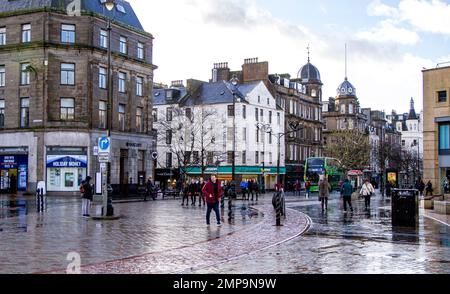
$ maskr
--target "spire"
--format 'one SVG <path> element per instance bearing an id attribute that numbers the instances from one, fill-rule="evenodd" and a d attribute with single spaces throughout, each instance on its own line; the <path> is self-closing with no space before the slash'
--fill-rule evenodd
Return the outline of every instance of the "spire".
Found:
<path id="1" fill-rule="evenodd" d="M 308 60 L 308 65 L 310 64 L 310 45 L 309 43 L 307 48 Z M 308 68 L 308 79 L 310 79 L 310 70 L 309 65 Z"/>
<path id="2" fill-rule="evenodd" d="M 345 78 L 346 82 L 348 80 L 347 69 L 347 43 L 345 43 Z"/>
<path id="3" fill-rule="evenodd" d="M 408 118 L 409 120 L 413 120 L 417 119 L 417 116 L 415 110 L 415 105 L 414 100 L 415 99 L 411 98 L 410 105 L 410 110 Z"/>

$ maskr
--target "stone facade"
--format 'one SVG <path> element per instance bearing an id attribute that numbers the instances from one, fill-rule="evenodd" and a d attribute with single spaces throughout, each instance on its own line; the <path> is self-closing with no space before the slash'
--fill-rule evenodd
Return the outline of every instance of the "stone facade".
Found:
<path id="1" fill-rule="evenodd" d="M 424 111 L 424 179 L 426 182 L 430 180 L 433 185 L 435 193 L 443 193 L 443 184 L 446 177 L 450 175 L 450 163 L 448 141 L 449 135 L 447 126 L 450 122 L 450 101 L 449 97 L 450 91 L 450 67 L 440 67 L 423 71 Z"/>
<path id="2" fill-rule="evenodd" d="M 85 173 L 94 177 L 99 168 L 93 149 L 97 144 L 98 138 L 105 135 L 106 125 L 100 125 L 100 100 L 107 104 L 108 98 L 107 90 L 99 87 L 99 67 L 107 68 L 107 49 L 100 46 L 100 29 L 106 30 L 107 24 L 104 16 L 84 11 L 80 16 L 68 16 L 64 10 L 52 9 L 43 7 L 30 10 L 21 10 L 0 14 L 1 26 L 6 28 L 6 45 L 0 47 L 0 66 L 4 66 L 6 74 L 6 82 L 4 87 L 0 87 L 0 100 L 5 100 L 4 125 L 0 127 L 0 154 L 13 155 L 16 147 L 27 146 L 28 154 L 27 191 L 33 192 L 38 181 L 48 181 L 48 153 L 58 149 L 62 156 L 73 151 L 76 156 L 80 155 L 87 160 Z M 113 154 L 111 182 L 117 190 L 122 185 L 137 181 L 139 171 L 151 176 L 153 167 L 151 157 L 154 146 L 151 115 L 152 99 L 153 72 L 156 68 L 152 63 L 153 37 L 140 29 L 118 22 L 113 22 L 111 35 L 113 86 L 112 125 Z M 74 65 L 74 83 L 66 86 L 61 83 L 62 63 Z M 29 98 L 29 125 L 20 127 L 21 98 Z M 62 26 L 67 24 L 75 26 L 75 37 L 73 43 L 64 43 L 61 38 Z M 73 99 L 74 103 L 70 108 L 74 113 L 73 119 L 67 119 L 62 116 L 61 98 Z M 30 81 L 29 85 L 21 85 L 21 67 L 23 63 L 30 64 L 28 72 Z M 23 24 L 31 24 L 31 41 L 24 44 L 21 39 Z M 118 93 L 118 72 L 126 73 L 126 93 Z M 119 53 L 119 38 L 126 37 L 128 50 L 126 54 Z M 137 168 L 137 151 L 145 153 L 145 167 Z M 125 106 L 124 121 L 124 130 L 119 124 L 119 103 Z M 136 89 L 137 77 L 143 78 L 142 95 L 137 95 Z M 137 42 L 144 44 L 144 59 L 138 59 Z M 138 108 L 142 109 L 141 129 L 137 128 L 138 121 L 136 117 Z M 120 154 L 124 155 L 125 150 L 129 151 L 126 160 L 120 161 Z M 71 189 L 62 190 L 78 191 L 78 185 L 73 184 Z M 139 146 L 134 149 L 128 146 Z M 68 171 L 69 178 L 73 175 Z M 24 140 L 17 140 L 18 136 Z M 70 179 L 66 183 L 73 183 Z"/>

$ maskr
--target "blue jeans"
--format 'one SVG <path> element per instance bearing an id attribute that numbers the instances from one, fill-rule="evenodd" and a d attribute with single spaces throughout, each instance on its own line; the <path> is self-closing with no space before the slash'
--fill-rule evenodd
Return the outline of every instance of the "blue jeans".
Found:
<path id="1" fill-rule="evenodd" d="M 217 224 L 219 224 L 221 223 L 220 218 L 219 206 L 219 202 L 218 202 L 214 204 L 208 203 L 207 204 L 207 209 L 206 220 L 207 224 L 210 224 L 210 218 L 211 212 L 213 209 L 216 215 Z"/>

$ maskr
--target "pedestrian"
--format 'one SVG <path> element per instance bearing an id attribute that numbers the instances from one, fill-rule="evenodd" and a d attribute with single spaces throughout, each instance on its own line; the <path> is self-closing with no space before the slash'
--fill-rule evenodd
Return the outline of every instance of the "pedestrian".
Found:
<path id="1" fill-rule="evenodd" d="M 144 197 L 144 201 L 147 201 L 147 197 L 152 197 L 154 201 L 156 198 L 156 194 L 155 196 L 156 191 L 155 187 L 152 181 L 152 176 L 148 177 L 146 184 L 146 192 Z"/>
<path id="2" fill-rule="evenodd" d="M 256 201 L 258 201 L 260 191 L 259 182 L 258 184 L 257 180 L 255 180 L 254 185 L 254 189 L 256 197 Z"/>
<path id="3" fill-rule="evenodd" d="M 221 219 L 220 215 L 219 206 L 220 201 L 222 192 L 221 185 L 219 180 L 217 180 L 216 175 L 212 175 L 210 180 L 204 187 L 202 191 L 205 196 L 207 205 L 206 222 L 209 227 L 210 223 L 210 219 L 211 211 L 214 210 L 216 217 L 217 222 L 217 226 L 221 227 Z"/>
<path id="4" fill-rule="evenodd" d="M 184 206 L 184 203 L 186 199 L 186 204 L 188 207 L 189 203 L 189 182 L 187 181 L 184 183 L 183 184 L 182 191 L 183 195 L 182 202 L 182 206 Z"/>
<path id="5" fill-rule="evenodd" d="M 243 200 L 246 200 L 247 185 L 248 185 L 246 181 L 244 180 L 242 180 L 240 184 L 241 192 L 242 190 Z"/>
<path id="6" fill-rule="evenodd" d="M 371 202 L 371 198 L 375 191 L 371 183 L 370 183 L 368 179 L 366 179 L 364 184 L 363 184 L 361 189 L 360 191 L 360 195 L 362 195 L 365 199 L 365 207 L 366 209 L 370 209 Z"/>
<path id="7" fill-rule="evenodd" d="M 341 193 L 343 197 L 344 205 L 344 213 L 347 213 L 347 204 L 349 205 L 351 212 L 353 212 L 352 201 L 351 203 L 352 198 L 353 188 L 348 179 L 346 179 L 343 184 L 341 189 Z"/>
<path id="8" fill-rule="evenodd" d="M 10 194 L 16 194 L 17 192 L 17 179 L 15 175 L 13 173 L 10 177 Z"/>
<path id="9" fill-rule="evenodd" d="M 249 197 L 248 197 L 250 201 L 250 193 L 251 195 L 251 199 L 253 202 L 254 198 L 254 180 L 252 179 L 250 181 L 249 179 L 248 185 Z"/>
<path id="10" fill-rule="evenodd" d="M 386 195 L 387 197 L 391 197 L 392 193 L 392 188 L 393 188 L 391 183 L 389 182 L 387 182 L 386 185 Z"/>
<path id="11" fill-rule="evenodd" d="M 203 178 L 204 177 L 201 177 L 198 184 L 198 189 L 197 189 L 199 193 L 199 207 L 201 207 L 203 201 L 203 205 L 206 206 L 205 199 L 205 198 L 202 191 L 203 191 L 203 189 L 206 184 L 206 183 Z"/>
<path id="12" fill-rule="evenodd" d="M 90 217 L 89 210 L 91 202 L 93 199 L 93 189 L 90 183 L 90 182 L 92 178 L 88 175 L 85 180 L 81 183 L 80 190 L 82 198 L 82 213 L 83 217 Z"/>
<path id="13" fill-rule="evenodd" d="M 422 179 L 420 179 L 419 183 L 419 187 L 418 189 L 421 197 L 422 196 L 424 195 L 425 185 L 425 184 Z"/>
<path id="14" fill-rule="evenodd" d="M 328 181 L 326 177 L 322 177 L 320 181 L 319 182 L 319 201 L 321 202 L 322 212 L 323 212 L 326 210 L 328 210 L 328 199 L 330 194 L 331 188 L 331 186 Z"/>
<path id="15" fill-rule="evenodd" d="M 426 186 L 426 195 L 424 196 L 433 196 L 433 187 L 431 181 L 428 181 L 427 185 Z"/>
<path id="16" fill-rule="evenodd" d="M 191 205 L 194 206 L 196 202 L 196 199 L 197 187 L 196 183 L 194 179 L 191 179 L 191 183 L 190 183 L 188 188 L 189 194 L 189 195 L 191 198 Z"/>
<path id="17" fill-rule="evenodd" d="M 311 187 L 311 183 L 309 179 L 307 179 L 305 183 L 305 187 L 306 199 L 309 199 L 309 196 Z"/>

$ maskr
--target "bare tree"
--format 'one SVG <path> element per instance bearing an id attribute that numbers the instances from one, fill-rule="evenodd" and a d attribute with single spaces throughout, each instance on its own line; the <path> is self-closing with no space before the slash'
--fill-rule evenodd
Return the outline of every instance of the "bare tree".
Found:
<path id="1" fill-rule="evenodd" d="M 369 136 L 356 130 L 345 130 L 341 131 L 336 131 L 327 136 L 327 144 L 325 147 L 325 155 L 339 160 L 342 170 L 346 171 L 353 170 L 365 170 L 370 164 L 370 153 L 371 147 L 369 139 Z"/>
<path id="2" fill-rule="evenodd" d="M 217 127 L 225 124 L 220 119 L 216 110 L 212 108 L 208 108 L 201 106 L 191 108 L 174 105 L 164 114 L 160 116 L 155 124 L 158 134 L 159 146 L 164 146 L 166 150 L 174 155 L 183 179 L 191 167 L 200 167 L 202 176 L 204 176 L 205 171 L 208 164 L 214 164 L 207 161 L 208 152 L 213 152 L 213 156 L 217 157 L 221 157 L 225 152 L 218 149 L 217 146 L 221 138 L 217 133 Z"/>

